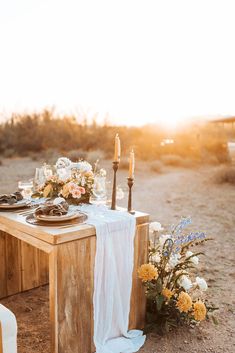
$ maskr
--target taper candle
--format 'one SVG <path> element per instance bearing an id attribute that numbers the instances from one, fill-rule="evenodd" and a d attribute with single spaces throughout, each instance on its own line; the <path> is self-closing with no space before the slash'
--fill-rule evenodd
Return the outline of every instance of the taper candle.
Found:
<path id="1" fill-rule="evenodd" d="M 133 149 L 130 153 L 129 164 L 129 178 L 134 178 L 135 161 L 135 155 Z"/>
<path id="2" fill-rule="evenodd" d="M 120 160 L 121 150 L 120 139 L 118 134 L 116 134 L 115 139 L 115 146 L 114 157 L 114 161 L 119 162 Z"/>

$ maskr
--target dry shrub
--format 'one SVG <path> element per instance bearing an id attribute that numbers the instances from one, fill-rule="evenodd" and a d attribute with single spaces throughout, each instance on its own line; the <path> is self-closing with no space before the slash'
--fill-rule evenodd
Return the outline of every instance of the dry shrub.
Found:
<path id="1" fill-rule="evenodd" d="M 61 156 L 61 153 L 55 149 L 48 149 L 44 151 L 40 154 L 41 158 L 40 159 L 44 160 L 44 162 L 52 165 L 56 163 L 57 159 Z"/>
<path id="2" fill-rule="evenodd" d="M 235 185 L 235 167 L 229 166 L 225 166 L 217 170 L 217 171 L 214 178 L 216 183 L 222 184 L 224 183 L 228 183 L 234 185 Z"/>
<path id="3" fill-rule="evenodd" d="M 4 165 L 3 164 L 3 162 L 1 158 L 0 160 L 0 166 Z"/>
<path id="4" fill-rule="evenodd" d="M 165 155 L 161 157 L 161 159 L 164 165 L 169 166 L 175 167 L 192 168 L 196 163 L 197 162 L 189 158 L 184 158 L 178 155 Z"/>
<path id="5" fill-rule="evenodd" d="M 3 155 L 5 158 L 12 158 L 16 156 L 16 153 L 14 149 L 12 148 L 8 148 L 4 150 Z"/>
<path id="6" fill-rule="evenodd" d="M 77 162 L 79 160 L 86 160 L 87 158 L 87 152 L 83 150 L 72 150 L 66 153 L 67 158 L 68 158 L 73 162 Z"/>
<path id="7" fill-rule="evenodd" d="M 151 163 L 150 166 L 150 170 L 156 173 L 160 173 L 159 174 L 163 172 L 163 166 L 161 162 L 159 161 L 155 161 Z"/>
<path id="8" fill-rule="evenodd" d="M 129 168 L 129 159 L 127 158 L 122 158 L 119 165 L 119 169 L 126 170 L 130 169 Z"/>
<path id="9" fill-rule="evenodd" d="M 89 163 L 93 164 L 97 162 L 98 161 L 103 160 L 105 159 L 105 155 L 104 151 L 98 149 L 98 150 L 91 151 L 87 152 L 87 154 L 86 158 Z"/>
<path id="10" fill-rule="evenodd" d="M 28 154 L 32 161 L 40 161 L 42 158 L 42 153 L 33 152 L 29 152 Z"/>

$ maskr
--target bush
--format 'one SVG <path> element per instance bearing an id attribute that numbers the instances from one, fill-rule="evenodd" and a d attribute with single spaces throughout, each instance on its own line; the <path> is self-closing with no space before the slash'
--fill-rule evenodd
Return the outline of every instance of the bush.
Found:
<path id="1" fill-rule="evenodd" d="M 57 160 L 61 155 L 62 154 L 57 151 L 58 150 L 52 149 L 48 149 L 42 153 L 41 156 L 45 163 L 50 164 L 55 164 Z"/>
<path id="2" fill-rule="evenodd" d="M 162 173 L 163 171 L 162 167 L 163 167 L 161 162 L 159 161 L 154 161 L 156 162 L 152 162 L 150 166 L 150 170 L 156 173 Z"/>
<path id="3" fill-rule="evenodd" d="M 4 150 L 3 155 L 5 158 L 13 158 L 16 154 L 15 150 L 11 148 Z"/>
<path id="4" fill-rule="evenodd" d="M 67 158 L 68 158 L 73 162 L 77 162 L 79 160 L 87 160 L 87 152 L 82 150 L 72 150 L 66 153 Z"/>
<path id="5" fill-rule="evenodd" d="M 86 159 L 89 163 L 93 165 L 94 164 L 99 160 L 99 161 L 105 159 L 105 153 L 101 150 L 98 149 L 98 150 L 91 151 L 87 152 Z"/>
<path id="6" fill-rule="evenodd" d="M 42 158 L 42 154 L 40 153 L 34 152 L 30 152 L 29 154 L 29 158 L 30 157 L 32 161 L 40 161 Z"/>
<path id="7" fill-rule="evenodd" d="M 129 159 L 127 158 L 122 158 L 119 165 L 119 169 L 124 170 L 128 170 L 129 168 Z"/>
<path id="8" fill-rule="evenodd" d="M 225 166 L 217 170 L 217 171 L 214 178 L 216 182 L 220 184 L 227 183 L 234 185 L 235 185 L 235 167 L 229 166 Z"/>
<path id="9" fill-rule="evenodd" d="M 168 166 L 177 167 L 190 168 L 194 166 L 195 166 L 196 161 L 189 158 L 184 158 L 180 156 L 176 155 L 165 155 L 161 157 L 161 159 L 164 165 Z"/>

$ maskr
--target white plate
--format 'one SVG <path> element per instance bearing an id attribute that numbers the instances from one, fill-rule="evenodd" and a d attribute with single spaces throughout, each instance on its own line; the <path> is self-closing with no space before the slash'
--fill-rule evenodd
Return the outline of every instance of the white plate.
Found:
<path id="1" fill-rule="evenodd" d="M 6 203 L 4 203 L 0 204 L 0 209 L 15 209 L 24 207 L 29 205 L 30 203 L 30 201 L 28 200 L 23 199 L 23 200 L 17 202 L 11 205 Z"/>
<path id="2" fill-rule="evenodd" d="M 78 212 L 74 212 L 70 211 L 65 215 L 60 215 L 62 216 L 54 215 L 35 215 L 35 218 L 41 221 L 57 222 L 60 221 L 72 220 L 79 217 L 79 213 Z"/>

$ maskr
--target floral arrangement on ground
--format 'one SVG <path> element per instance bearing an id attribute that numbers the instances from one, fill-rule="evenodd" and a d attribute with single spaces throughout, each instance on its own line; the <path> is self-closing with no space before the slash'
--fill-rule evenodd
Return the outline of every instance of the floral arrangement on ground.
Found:
<path id="1" fill-rule="evenodd" d="M 86 161 L 80 161 L 76 163 L 72 163 L 68 158 L 62 157 L 57 160 L 55 167 L 56 173 L 48 177 L 47 178 L 44 184 L 39 186 L 37 192 L 32 196 L 37 197 L 54 198 L 59 197 L 63 197 L 69 203 L 73 204 L 84 203 L 88 203 L 91 195 L 94 182 L 94 174 L 92 170 L 92 166 Z"/>
<path id="2" fill-rule="evenodd" d="M 138 270 L 138 275 L 146 289 L 147 303 L 146 325 L 145 329 L 146 333 L 151 332 L 156 332 L 162 334 L 180 325 L 186 324 L 192 326 L 197 325 L 202 321 L 209 317 L 209 314 L 218 309 L 205 298 L 205 293 L 208 287 L 205 279 L 196 275 L 197 267 L 199 263 L 199 257 L 205 253 L 199 252 L 194 253 L 189 249 L 212 239 L 206 237 L 205 232 L 195 232 L 185 233 L 187 226 L 191 224 L 191 218 L 183 218 L 176 226 L 172 226 L 169 234 L 162 234 L 163 229 L 160 223 L 154 222 L 150 224 L 150 240 L 149 263 L 143 264 Z"/>

